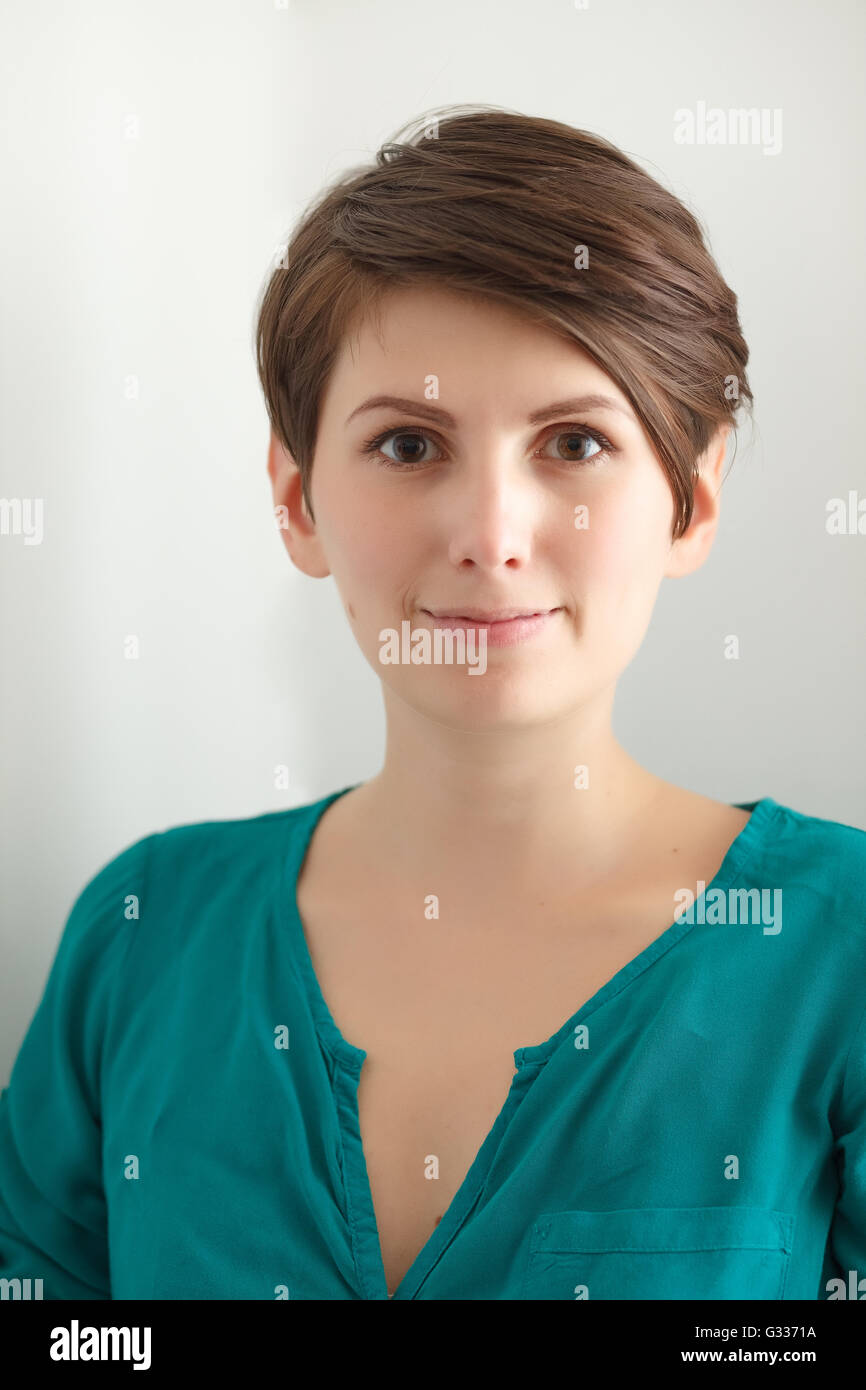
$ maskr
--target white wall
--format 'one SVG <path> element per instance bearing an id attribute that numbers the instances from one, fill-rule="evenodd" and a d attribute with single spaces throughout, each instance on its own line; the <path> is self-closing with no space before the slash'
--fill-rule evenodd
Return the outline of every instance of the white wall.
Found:
<path id="1" fill-rule="evenodd" d="M 291 567 L 274 528 L 265 462 L 267 426 L 251 349 L 255 302 L 271 256 L 306 203 L 340 171 L 367 159 L 406 119 L 447 102 L 488 102 L 584 126 L 612 139 L 685 199 L 708 227 L 713 251 L 740 300 L 759 429 L 751 446 L 746 431 L 726 485 L 722 528 L 709 564 L 688 580 L 664 581 L 648 638 L 618 688 L 616 731 L 631 753 L 658 774 L 720 800 L 773 797 L 800 810 L 865 827 L 862 602 L 866 537 L 826 534 L 827 500 L 866 490 L 862 427 L 864 201 L 862 175 L 864 9 L 856 0 L 731 0 L 723 7 L 686 0 L 592 0 L 583 10 L 568 0 L 346 2 L 249 0 L 85 0 L 76 5 L 6 0 L 0 20 L 3 231 L 0 384 L 0 497 L 43 499 L 44 538 L 29 546 L 21 534 L 2 535 L 2 928 L 0 932 L 0 1078 L 8 1075 L 74 896 L 99 866 L 140 835 L 186 821 L 248 815 L 310 800 L 377 771 L 384 733 L 378 683 L 353 642 L 332 582 L 308 580 Z M 675 143 L 674 110 L 709 106 L 782 110 L 782 149 Z M 725 634 L 739 635 L 741 660 L 723 660 Z M 291 791 L 274 789 L 274 765 L 290 767 Z M 140 660 L 123 658 L 127 635 L 140 638 Z"/>

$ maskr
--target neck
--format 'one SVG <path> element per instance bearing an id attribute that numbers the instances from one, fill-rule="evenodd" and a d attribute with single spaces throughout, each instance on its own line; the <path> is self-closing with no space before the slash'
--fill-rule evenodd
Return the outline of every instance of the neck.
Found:
<path id="1" fill-rule="evenodd" d="M 491 892 L 506 899 L 512 891 L 525 895 L 527 888 L 606 876 L 633 853 L 638 824 L 646 824 L 646 811 L 668 785 L 635 762 L 615 740 L 603 710 L 592 720 L 567 720 L 530 729 L 466 732 L 421 719 L 414 710 L 391 701 L 384 768 L 356 793 L 357 824 L 363 827 L 365 850 L 379 863 L 393 864 L 401 879 L 458 887 L 465 896 L 475 884 L 489 902 Z"/>

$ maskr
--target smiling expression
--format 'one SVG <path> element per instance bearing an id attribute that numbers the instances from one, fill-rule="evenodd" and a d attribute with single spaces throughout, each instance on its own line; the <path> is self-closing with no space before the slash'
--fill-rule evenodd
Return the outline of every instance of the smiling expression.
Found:
<path id="1" fill-rule="evenodd" d="M 673 543 L 674 497 L 663 469 L 629 401 L 614 382 L 581 347 L 506 305 L 445 289 L 416 287 L 389 292 L 377 324 L 365 318 L 344 340 L 323 393 L 310 487 L 316 525 L 301 514 L 297 470 L 272 474 L 277 502 L 289 502 L 291 525 L 286 541 L 294 562 L 307 574 L 332 574 L 360 648 L 380 678 L 402 699 L 440 722 L 488 730 L 563 716 L 610 688 L 638 650 L 647 629 L 662 577 L 687 573 L 703 562 L 715 524 L 698 506 L 687 533 Z M 460 616 L 486 628 L 491 650 L 483 680 L 467 680 L 466 667 L 379 663 L 382 630 L 459 625 Z M 534 621 L 505 622 L 516 614 L 548 614 Z"/>

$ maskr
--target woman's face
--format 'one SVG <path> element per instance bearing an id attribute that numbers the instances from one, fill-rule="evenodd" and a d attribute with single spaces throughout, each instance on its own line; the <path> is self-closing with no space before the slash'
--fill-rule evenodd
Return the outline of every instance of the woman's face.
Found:
<path id="1" fill-rule="evenodd" d="M 295 563 L 307 574 L 333 576 L 361 651 L 387 687 L 421 714 L 456 728 L 496 730 L 567 716 L 600 697 L 605 700 L 644 638 L 662 577 L 696 568 L 709 547 L 715 519 L 698 515 L 686 537 L 673 544 L 674 497 L 654 451 L 621 391 L 582 349 L 505 306 L 445 290 L 416 288 L 394 291 L 383 303 L 380 326 L 365 320 L 344 342 L 323 396 L 310 488 L 316 523 L 301 512 L 297 470 L 272 444 L 271 471 L 276 502 L 288 504 L 290 520 L 286 542 Z M 531 636 L 504 646 L 487 641 L 486 670 L 471 676 L 469 664 L 382 664 L 383 630 L 435 629 L 431 615 L 515 610 L 551 613 Z M 593 395 L 610 401 L 559 406 L 554 403 Z M 403 398 L 405 407 L 370 403 L 380 396 Z M 477 631 L 474 661 L 482 664 Z"/>

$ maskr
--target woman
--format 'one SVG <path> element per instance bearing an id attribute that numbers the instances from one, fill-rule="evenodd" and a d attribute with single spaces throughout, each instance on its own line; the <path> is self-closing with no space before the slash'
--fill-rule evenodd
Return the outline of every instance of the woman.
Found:
<path id="1" fill-rule="evenodd" d="M 333 576 L 359 646 L 381 680 L 387 719 L 387 754 L 378 776 L 301 807 L 242 820 L 175 827 L 137 842 L 104 867 L 78 898 L 0 1110 L 0 1252 L 4 1273 L 44 1279 L 44 1297 L 387 1299 L 825 1299 L 866 1264 L 866 939 L 861 908 L 866 832 L 761 799 L 729 805 L 676 786 L 636 764 L 611 732 L 615 684 L 642 642 L 662 577 L 690 575 L 707 557 L 718 522 L 722 465 L 739 403 L 751 400 L 737 306 L 687 208 L 610 143 L 556 122 L 488 108 L 438 117 L 338 183 L 303 217 L 258 306 L 258 363 L 272 429 L 268 465 L 281 532 L 293 563 L 309 576 Z"/>

